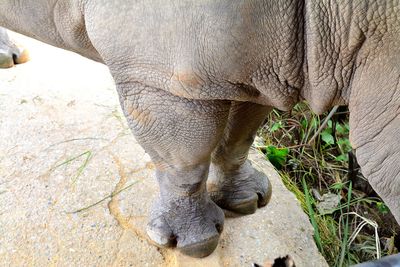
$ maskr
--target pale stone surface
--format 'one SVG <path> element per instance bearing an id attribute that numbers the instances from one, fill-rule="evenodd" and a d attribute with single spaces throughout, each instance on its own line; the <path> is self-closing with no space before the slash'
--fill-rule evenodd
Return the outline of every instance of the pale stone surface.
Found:
<path id="1" fill-rule="evenodd" d="M 273 195 L 270 204 L 253 215 L 226 219 L 225 227 L 219 247 L 212 255 L 204 259 L 193 259 L 182 255 L 172 249 L 161 250 L 149 244 L 145 232 L 146 216 L 153 197 L 157 194 L 157 187 L 153 177 L 153 168 L 148 157 L 132 136 L 121 113 L 113 82 L 105 66 L 89 61 L 71 53 L 50 47 L 29 39 L 18 37 L 30 49 L 32 61 L 8 70 L 0 70 L 0 266 L 249 266 L 253 262 L 261 262 L 288 254 L 292 255 L 298 266 L 327 266 L 313 242 L 311 225 L 292 194 L 285 188 L 271 165 L 254 151 L 251 156 L 254 165 L 270 177 L 273 187 Z M 82 212 L 73 212 L 86 207 Z"/>

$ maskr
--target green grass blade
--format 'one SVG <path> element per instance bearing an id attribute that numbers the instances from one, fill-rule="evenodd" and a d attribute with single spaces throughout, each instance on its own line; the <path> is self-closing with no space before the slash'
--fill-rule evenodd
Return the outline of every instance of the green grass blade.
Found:
<path id="1" fill-rule="evenodd" d="M 346 207 L 347 207 L 345 223 L 344 224 L 344 230 L 343 237 L 341 241 L 341 251 L 338 266 L 340 267 L 344 266 L 345 257 L 349 255 L 348 250 L 348 245 L 347 247 L 349 235 L 349 221 L 350 203 L 352 191 L 352 184 L 350 181 L 349 185 L 347 197 L 347 203 Z"/>
<path id="2" fill-rule="evenodd" d="M 312 225 L 314 229 L 314 238 L 317 245 L 317 246 L 322 254 L 324 254 L 324 250 L 323 249 L 320 235 L 318 225 L 315 218 L 315 214 L 313 209 L 312 206 L 313 201 L 308 189 L 304 176 L 303 176 L 302 180 L 303 188 L 305 195 L 305 199 L 307 208 L 311 222 Z"/>

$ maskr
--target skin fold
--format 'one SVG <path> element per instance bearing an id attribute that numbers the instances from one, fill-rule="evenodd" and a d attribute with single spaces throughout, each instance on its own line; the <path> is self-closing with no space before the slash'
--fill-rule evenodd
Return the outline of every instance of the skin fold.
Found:
<path id="1" fill-rule="evenodd" d="M 300 1 L 148 0 L 144 1 L 68 0 L 15 1 L 0 1 L 0 26 L 22 33 L 58 47 L 70 50 L 107 65 L 115 81 L 121 105 L 133 134 L 151 157 L 156 167 L 156 177 L 160 186 L 160 194 L 154 203 L 149 215 L 148 234 L 152 241 L 160 246 L 176 246 L 184 253 L 197 257 L 208 256 L 217 245 L 224 218 L 221 207 L 242 214 L 252 213 L 259 207 L 266 205 L 271 195 L 271 187 L 266 176 L 255 170 L 247 160 L 247 154 L 258 128 L 272 107 L 288 110 L 301 100 L 307 100 L 315 112 L 321 113 L 336 105 L 350 105 L 351 140 L 364 175 L 390 208 L 396 219 L 400 223 L 400 146 L 397 140 L 400 135 L 400 19 L 400 3 L 396 1 Z M 12 55 L 11 45 L 2 29 L 0 35 L 0 50 Z"/>

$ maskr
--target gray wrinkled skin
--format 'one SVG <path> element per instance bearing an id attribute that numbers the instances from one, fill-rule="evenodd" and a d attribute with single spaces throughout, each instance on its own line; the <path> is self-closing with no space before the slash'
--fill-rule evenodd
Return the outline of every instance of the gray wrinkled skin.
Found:
<path id="1" fill-rule="evenodd" d="M 160 186 L 160 194 L 150 213 L 148 232 L 151 239 L 160 246 L 175 245 L 185 253 L 197 257 L 206 256 L 214 250 L 223 226 L 223 214 L 219 206 L 245 215 L 268 202 L 272 190 L 267 178 L 254 170 L 246 158 L 256 130 L 272 107 L 288 110 L 301 99 L 306 99 L 316 113 L 324 112 L 334 105 L 350 105 L 351 141 L 364 174 L 400 223 L 400 146 L 398 140 L 400 132 L 400 5 L 398 1 L 381 0 L 333 1 L 324 0 L 290 1 L 156 0 L 137 1 L 75 0 L 39 0 L 35 1 L 0 1 L 0 25 L 59 47 L 70 50 L 107 65 L 115 80 L 122 107 L 133 133 L 151 157 L 156 167 L 156 176 Z"/>
<path id="2" fill-rule="evenodd" d="M 387 256 L 375 261 L 368 262 L 355 265 L 352 266 L 355 267 L 399 267 L 400 265 L 400 254 L 394 254 L 396 255 Z"/>
<path id="3" fill-rule="evenodd" d="M 242 214 L 250 214 L 255 212 L 258 207 L 265 206 L 271 197 L 271 186 L 268 179 L 263 178 L 264 175 L 253 168 L 247 160 L 248 151 L 254 139 L 257 130 L 260 125 L 266 118 L 266 116 L 271 109 L 270 107 L 247 102 L 233 102 L 230 109 L 228 121 L 224 131 L 224 135 L 215 149 L 212 155 L 212 162 L 210 166 L 210 171 L 208 179 L 208 191 L 213 200 L 222 208 L 227 209 Z"/>

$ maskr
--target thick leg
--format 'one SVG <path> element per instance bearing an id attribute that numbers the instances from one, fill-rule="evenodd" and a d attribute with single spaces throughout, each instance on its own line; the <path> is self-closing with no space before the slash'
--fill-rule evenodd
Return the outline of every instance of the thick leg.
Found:
<path id="1" fill-rule="evenodd" d="M 253 168 L 247 158 L 248 152 L 256 134 L 257 130 L 272 108 L 248 102 L 233 102 L 231 108 L 229 115 L 228 123 L 224 133 L 224 137 L 216 149 L 213 154 L 209 177 L 208 189 L 213 200 L 221 207 L 238 213 L 245 214 L 254 213 L 257 207 L 265 206 L 269 200 L 271 195 L 271 186 L 267 177 Z"/>
<path id="2" fill-rule="evenodd" d="M 0 27 L 0 68 L 8 68 L 14 66 L 14 64 L 17 64 L 24 63 L 29 60 L 29 56 L 27 50 L 22 48 L 17 47 L 9 38 L 6 30 L 5 29 Z"/>
<path id="3" fill-rule="evenodd" d="M 119 88 L 121 103 L 131 129 L 139 142 L 151 157 L 156 167 L 156 175 L 160 188 L 160 194 L 154 204 L 150 213 L 148 227 L 148 235 L 157 244 L 161 246 L 169 246 L 176 245 L 183 253 L 197 257 L 207 256 L 216 248 L 223 225 L 224 215 L 222 211 L 209 197 L 206 190 L 206 183 L 209 167 L 211 154 L 222 136 L 227 120 L 229 109 L 229 101 L 199 101 L 186 99 L 175 96 L 161 90 L 139 85 L 128 84 Z"/>
<path id="4" fill-rule="evenodd" d="M 366 66 L 358 72 L 356 72 L 353 83 L 353 87 L 350 102 L 350 118 L 351 140 L 353 146 L 356 150 L 357 158 L 362 171 L 375 191 L 379 194 L 388 206 L 395 217 L 398 223 L 400 223 L 400 109 L 400 59 L 398 52 L 394 53 L 389 50 L 384 50 L 386 53 L 366 62 Z"/>

